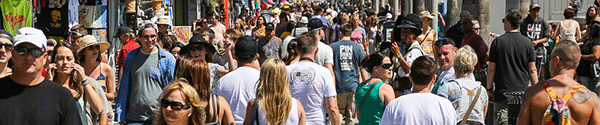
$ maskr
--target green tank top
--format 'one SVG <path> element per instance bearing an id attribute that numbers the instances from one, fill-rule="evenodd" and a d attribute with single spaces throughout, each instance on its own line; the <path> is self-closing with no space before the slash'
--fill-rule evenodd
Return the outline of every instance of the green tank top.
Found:
<path id="1" fill-rule="evenodd" d="M 360 105 L 361 101 L 369 89 L 372 85 L 376 85 L 375 86 L 371 91 L 365 100 L 363 104 L 362 109 L 360 113 L 360 117 L 359 124 L 362 125 L 379 124 L 383 113 L 385 108 L 384 105 L 384 101 L 380 98 L 379 93 L 380 88 L 384 83 L 380 81 L 378 82 L 367 85 L 363 84 L 359 84 L 356 89 L 355 94 L 355 98 L 357 111 L 359 111 Z"/>

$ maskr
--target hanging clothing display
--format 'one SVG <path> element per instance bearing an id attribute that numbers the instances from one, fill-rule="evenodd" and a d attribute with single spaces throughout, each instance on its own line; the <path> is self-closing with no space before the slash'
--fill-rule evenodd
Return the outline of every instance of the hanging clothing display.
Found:
<path id="1" fill-rule="evenodd" d="M 67 34 L 69 22 L 68 15 L 69 13 L 68 0 L 60 0 L 56 1 L 50 0 L 40 0 L 40 8 L 41 10 L 39 15 L 37 15 L 38 19 L 36 26 L 36 28 L 41 29 L 46 35 L 51 36 L 66 36 Z M 71 1 L 75 1 L 77 0 L 73 0 Z"/>
<path id="2" fill-rule="evenodd" d="M 80 4 L 78 0 L 69 0 L 68 7 L 68 23 L 69 27 L 73 25 L 78 24 L 79 20 L 78 11 L 78 7 Z"/>
<path id="3" fill-rule="evenodd" d="M 30 2 L 26 0 L 5 0 L 1 2 L 0 3 L 0 7 L 2 11 L 2 17 L 4 28 L 7 31 L 13 35 L 15 35 L 18 30 L 23 27 L 31 27 L 32 25 L 32 6 Z"/>

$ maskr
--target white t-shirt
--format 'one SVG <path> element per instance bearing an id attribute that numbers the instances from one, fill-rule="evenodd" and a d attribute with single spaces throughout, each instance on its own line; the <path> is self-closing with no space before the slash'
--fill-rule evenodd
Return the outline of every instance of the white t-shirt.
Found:
<path id="1" fill-rule="evenodd" d="M 414 41 L 409 48 L 414 48 L 409 50 L 411 51 L 406 52 L 406 54 L 404 56 L 405 61 L 410 65 L 408 66 L 412 65 L 412 62 L 417 58 L 424 55 L 423 51 L 422 50 L 418 41 Z M 405 73 L 403 68 L 398 68 L 398 75 L 401 77 L 407 77 L 409 76 L 408 73 Z"/>
<path id="2" fill-rule="evenodd" d="M 456 124 L 456 112 L 453 107 L 453 106 L 449 100 L 440 96 L 430 93 L 414 93 L 412 94 L 404 95 L 389 102 L 382 116 L 380 123 L 382 125 L 451 125 Z"/>
<path id="3" fill-rule="evenodd" d="M 242 124 L 246 114 L 246 110 L 247 104 L 250 100 L 256 98 L 256 84 L 259 78 L 260 71 L 254 68 L 246 67 L 240 67 L 233 71 L 232 71 L 225 75 L 219 80 L 217 85 L 214 90 L 214 93 L 223 97 L 229 104 L 231 108 L 234 118 L 236 124 Z"/>
<path id="4" fill-rule="evenodd" d="M 297 38 L 295 37 L 294 37 L 290 35 L 291 36 L 289 36 L 284 39 L 282 44 L 281 45 L 281 51 L 282 57 L 280 58 L 284 58 L 288 56 L 290 54 L 287 52 L 288 44 L 292 41 L 290 40 Z"/>
<path id="5" fill-rule="evenodd" d="M 287 69 L 290 81 L 290 87 L 292 96 L 300 101 L 305 110 L 306 122 L 307 125 L 323 125 L 326 123 L 325 116 L 326 112 L 325 107 L 325 103 L 324 98 L 336 96 L 336 90 L 331 72 L 326 68 L 315 63 L 309 62 L 298 62 L 293 64 L 286 67 Z"/>
<path id="6" fill-rule="evenodd" d="M 314 62 L 318 64 L 318 65 L 325 66 L 326 62 L 327 63 L 333 64 L 333 52 L 332 48 L 328 45 L 319 41 L 318 44 L 318 49 Z"/>

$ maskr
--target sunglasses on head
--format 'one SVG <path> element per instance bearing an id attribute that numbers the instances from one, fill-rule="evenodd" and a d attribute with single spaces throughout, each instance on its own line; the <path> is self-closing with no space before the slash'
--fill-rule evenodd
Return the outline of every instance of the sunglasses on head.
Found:
<path id="1" fill-rule="evenodd" d="M 387 64 L 383 64 L 376 66 L 378 67 L 385 68 L 383 69 L 388 69 L 392 67 L 394 65 L 390 63 L 385 63 Z"/>
<path id="2" fill-rule="evenodd" d="M 201 44 L 200 46 L 196 46 L 196 47 L 191 46 L 189 50 L 192 51 L 196 51 L 203 50 L 203 46 Z"/>
<path id="3" fill-rule="evenodd" d="M 452 42 L 446 39 L 442 39 L 437 41 L 433 44 L 436 46 L 441 46 L 445 45 L 452 44 Z"/>
<path id="4" fill-rule="evenodd" d="M 39 57 L 44 54 L 44 51 L 40 50 L 42 49 L 36 48 L 30 48 L 22 47 L 18 47 L 15 49 L 17 52 L 17 53 L 23 56 L 27 55 L 28 53 L 32 56 L 37 57 Z"/>
<path id="5" fill-rule="evenodd" d="M 142 35 L 142 38 L 147 39 L 153 38 L 152 39 L 157 37 L 157 35 Z"/>
<path id="6" fill-rule="evenodd" d="M 5 49 L 10 51 L 11 49 L 12 51 L 13 45 L 14 44 L 7 44 L 9 43 L 6 44 L 0 43 L 0 47 L 4 47 Z"/>
<path id="7" fill-rule="evenodd" d="M 183 104 L 179 102 L 171 101 L 165 99 L 161 99 L 161 104 L 162 108 L 166 108 L 170 106 L 172 110 L 178 111 L 182 109 L 188 109 L 192 107 L 189 105 L 183 105 Z"/>

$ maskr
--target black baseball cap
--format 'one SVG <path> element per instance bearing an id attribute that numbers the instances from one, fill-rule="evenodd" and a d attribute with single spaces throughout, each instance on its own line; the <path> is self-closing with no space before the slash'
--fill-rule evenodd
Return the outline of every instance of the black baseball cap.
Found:
<path id="1" fill-rule="evenodd" d="M 255 56 L 258 52 L 258 45 L 255 39 L 250 36 L 246 35 L 237 39 L 236 41 L 234 51 L 235 49 L 235 56 L 239 59 L 243 60 L 247 60 L 255 57 Z"/>
<path id="2" fill-rule="evenodd" d="M 132 30 L 132 29 L 124 25 L 120 27 L 119 27 L 115 36 L 113 37 L 116 38 L 120 37 L 121 34 L 130 33 L 134 32 Z"/>
<path id="3" fill-rule="evenodd" d="M 308 23 L 309 30 L 317 29 L 322 28 L 327 26 L 324 26 L 322 21 L 318 18 L 313 18 L 309 20 Z"/>

